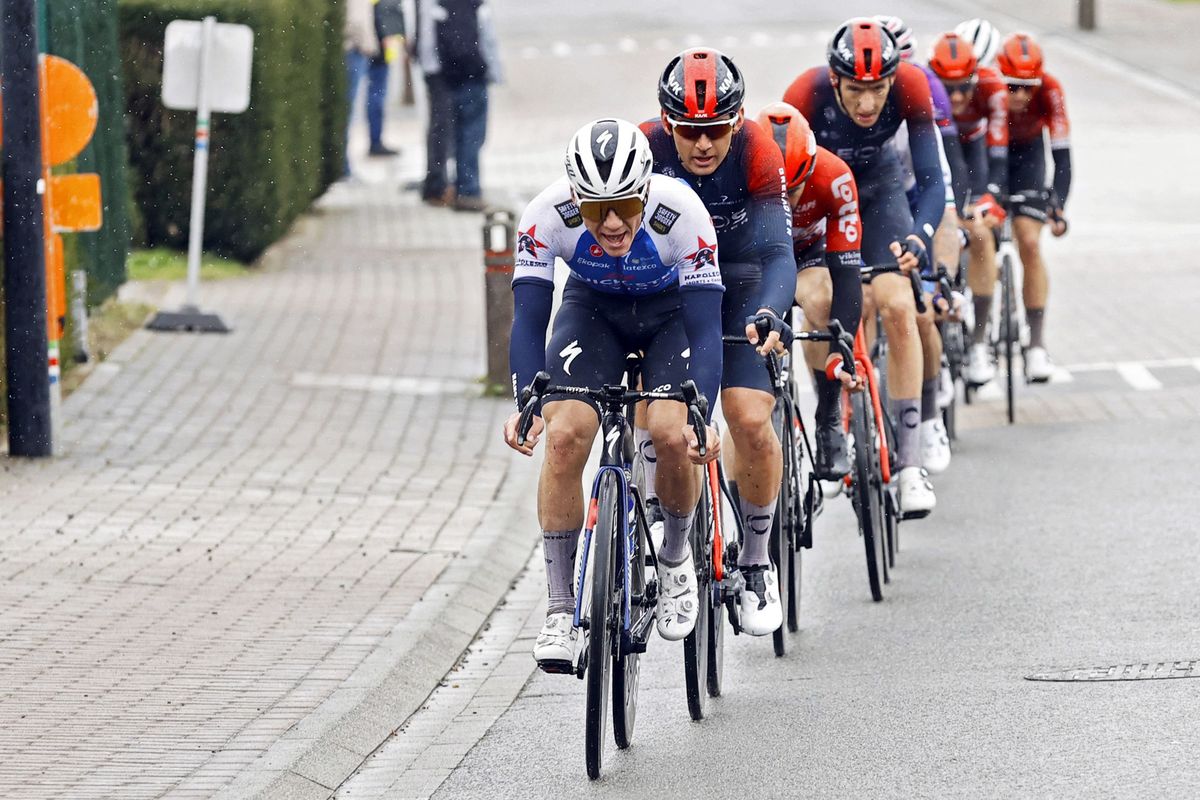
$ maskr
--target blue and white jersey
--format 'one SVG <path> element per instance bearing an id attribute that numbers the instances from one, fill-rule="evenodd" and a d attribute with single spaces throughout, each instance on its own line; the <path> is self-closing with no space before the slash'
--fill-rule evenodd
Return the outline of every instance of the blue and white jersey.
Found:
<path id="1" fill-rule="evenodd" d="M 594 290 L 615 295 L 636 296 L 651 295 L 679 285 L 680 289 L 721 287 L 716 233 L 707 209 L 693 190 L 681 181 L 656 174 L 650 177 L 648 200 L 641 228 L 636 232 L 629 253 L 619 257 L 609 256 L 584 226 L 582 216 L 572 197 L 569 182 L 565 176 L 542 191 L 527 207 L 518 226 L 513 283 L 541 282 L 553 285 L 555 258 L 562 258 L 574 278 Z"/>

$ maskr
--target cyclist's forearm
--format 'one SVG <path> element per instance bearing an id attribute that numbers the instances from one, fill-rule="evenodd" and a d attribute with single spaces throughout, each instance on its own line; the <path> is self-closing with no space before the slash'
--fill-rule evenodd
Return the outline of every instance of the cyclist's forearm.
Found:
<path id="1" fill-rule="evenodd" d="M 943 146 L 950 169 L 952 181 L 952 189 L 957 210 L 961 213 L 964 208 L 967 194 L 970 190 L 970 177 L 959 136 L 955 133 L 951 135 L 943 135 Z"/>
<path id="2" fill-rule="evenodd" d="M 914 214 L 914 234 L 921 238 L 927 249 L 932 247 L 932 238 L 941 219 L 945 205 L 945 189 L 934 127 L 931 122 L 913 124 L 910 120 L 909 135 L 915 177 L 918 189 Z"/>
<path id="3" fill-rule="evenodd" d="M 535 374 L 545 368 L 545 338 L 553 301 L 553 285 L 537 280 L 522 280 L 512 286 L 514 298 L 514 314 L 510 337 L 510 371 L 512 376 L 514 397 L 531 382 Z"/>
<path id="4" fill-rule="evenodd" d="M 1051 151 L 1054 162 L 1054 175 L 1052 184 L 1060 206 L 1064 206 L 1069 192 L 1072 176 L 1071 154 L 1069 148 L 1058 148 Z"/>
<path id="5" fill-rule="evenodd" d="M 751 204 L 751 224 L 755 226 L 755 251 L 761 260 L 762 274 L 760 286 L 759 307 L 771 308 L 781 317 L 791 305 L 795 292 L 795 266 L 790 228 L 790 211 L 776 197 L 769 200 L 758 200 Z"/>
<path id="6" fill-rule="evenodd" d="M 689 363 L 689 376 L 708 400 L 710 421 L 720 387 L 721 372 L 723 367 L 723 352 L 721 318 L 723 291 L 718 286 L 699 286 L 691 289 L 682 290 L 682 309 L 684 329 L 687 335 L 690 349 Z"/>
<path id="7" fill-rule="evenodd" d="M 830 311 L 830 319 L 839 321 L 844 329 L 852 334 L 856 331 L 861 320 L 862 306 L 862 287 L 860 271 L 862 261 L 860 252 L 856 250 L 838 253 L 827 252 L 825 259 L 830 274 L 832 285 L 832 299 Z"/>

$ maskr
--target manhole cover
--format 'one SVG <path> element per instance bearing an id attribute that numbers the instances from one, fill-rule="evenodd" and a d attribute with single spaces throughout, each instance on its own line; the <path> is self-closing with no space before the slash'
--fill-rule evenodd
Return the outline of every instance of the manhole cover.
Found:
<path id="1" fill-rule="evenodd" d="M 1200 659 L 1153 662 L 1141 662 L 1106 666 L 1073 668 L 1035 673 L 1025 676 L 1026 680 L 1056 682 L 1085 682 L 1153 680 L 1200 677 Z"/>

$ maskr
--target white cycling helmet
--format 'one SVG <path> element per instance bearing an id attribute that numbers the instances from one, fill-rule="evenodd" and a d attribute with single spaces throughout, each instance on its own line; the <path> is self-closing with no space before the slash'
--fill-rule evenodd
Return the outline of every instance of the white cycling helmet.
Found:
<path id="1" fill-rule="evenodd" d="M 993 67 L 1001 42 L 1001 36 L 998 30 L 987 20 L 980 18 L 975 18 L 961 23 L 955 28 L 955 32 L 960 37 L 970 42 L 978 61 L 979 66 Z"/>
<path id="2" fill-rule="evenodd" d="M 910 63 L 914 57 L 916 46 L 915 38 L 910 29 L 900 17 L 885 15 L 875 15 L 874 19 L 882 26 L 893 34 L 902 60 Z"/>
<path id="3" fill-rule="evenodd" d="M 638 127 L 628 121 L 607 118 L 593 121 L 579 129 L 572 138 L 565 153 L 565 166 L 568 179 L 577 197 L 582 200 L 605 200 L 639 196 L 644 197 L 648 187 L 653 164 L 653 159 L 648 140 Z"/>

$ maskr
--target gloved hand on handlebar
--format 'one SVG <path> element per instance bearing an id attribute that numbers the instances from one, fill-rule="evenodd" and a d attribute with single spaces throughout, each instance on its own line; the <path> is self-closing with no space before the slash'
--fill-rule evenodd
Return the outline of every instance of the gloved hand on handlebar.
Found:
<path id="1" fill-rule="evenodd" d="M 787 352 L 793 341 L 793 333 L 789 325 L 777 315 L 772 309 L 759 309 L 758 314 L 746 318 L 746 335 L 749 342 L 758 346 L 756 349 L 759 354 L 765 355 L 772 350 L 781 355 Z"/>
<path id="2" fill-rule="evenodd" d="M 902 271 L 906 274 L 914 270 L 925 271 L 929 265 L 928 253 L 924 243 L 918 236 L 911 234 L 902 241 L 891 242 L 890 249 Z"/>

